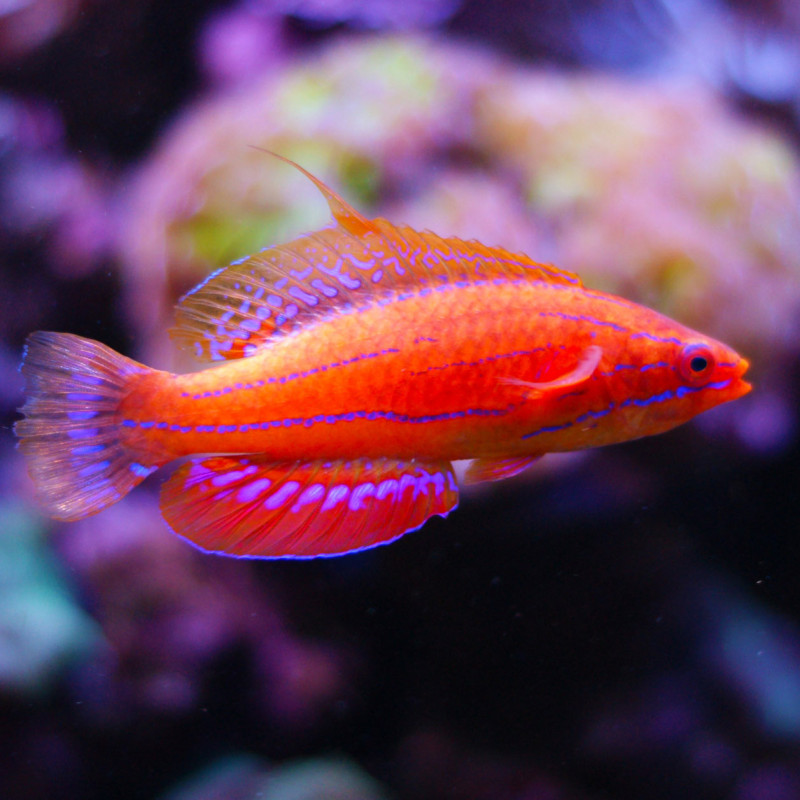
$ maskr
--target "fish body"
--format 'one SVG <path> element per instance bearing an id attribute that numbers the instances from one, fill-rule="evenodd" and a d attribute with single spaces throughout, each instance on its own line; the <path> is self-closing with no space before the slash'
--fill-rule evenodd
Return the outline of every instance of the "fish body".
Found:
<path id="1" fill-rule="evenodd" d="M 413 293 L 346 314 L 336 315 L 277 341 L 253 356 L 180 377 L 162 373 L 144 375 L 119 410 L 129 444 L 140 451 L 142 460 L 160 462 L 200 452 L 259 452 L 281 461 L 296 461 L 311 453 L 320 458 L 380 457 L 438 459 L 497 458 L 585 448 L 660 432 L 684 420 L 664 399 L 658 416 L 646 411 L 653 399 L 681 387 L 673 362 L 681 343 L 694 341 L 692 332 L 639 307 L 596 292 L 538 282 L 510 280 L 488 285 L 441 286 L 426 294 Z M 599 347 L 603 354 L 592 380 L 579 387 L 541 392 L 526 389 L 524 382 L 545 382 L 569 371 L 589 346 Z M 725 389 L 717 387 L 697 400 L 716 401 Z M 738 365 L 733 357 L 720 353 L 720 361 L 728 358 L 732 377 Z M 661 321 L 658 337 L 672 341 L 653 341 L 654 322 Z M 649 325 L 648 337 L 640 334 L 644 321 Z"/>
<path id="2" fill-rule="evenodd" d="M 468 481 L 494 480 L 516 474 L 545 453 L 594 447 L 663 432 L 716 405 L 745 394 L 747 362 L 727 346 L 633 302 L 583 287 L 577 276 L 504 250 L 366 219 L 315 178 L 306 173 L 326 194 L 336 225 L 239 261 L 211 276 L 179 302 L 175 338 L 202 360 L 220 363 L 186 376 L 151 370 L 97 343 L 64 334 L 37 333 L 30 336 L 23 365 L 31 395 L 16 429 L 44 504 L 56 518 L 77 519 L 112 503 L 154 470 L 175 459 L 189 457 L 162 488 L 162 512 L 172 528 L 204 550 L 248 557 L 306 557 L 341 554 L 387 542 L 456 506 L 458 494 L 450 461 L 473 458 Z"/>

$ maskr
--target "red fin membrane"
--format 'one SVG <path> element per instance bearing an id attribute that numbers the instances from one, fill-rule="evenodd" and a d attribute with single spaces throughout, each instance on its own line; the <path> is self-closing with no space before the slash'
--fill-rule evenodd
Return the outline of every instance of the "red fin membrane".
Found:
<path id="1" fill-rule="evenodd" d="M 415 283 L 484 280 L 503 277 L 578 287 L 582 286 L 580 278 L 575 274 L 548 264 L 535 261 L 525 254 L 512 252 L 498 246 L 487 246 L 475 240 L 466 241 L 456 237 L 444 238 L 428 230 L 417 231 L 405 225 L 395 225 L 382 218 L 376 218 L 372 222 L 383 240 L 402 258 L 408 277 L 403 283 Z"/>
<path id="2" fill-rule="evenodd" d="M 27 402 L 21 410 L 26 419 L 16 422 L 15 433 L 20 439 L 19 447 L 27 459 L 29 472 L 35 483 L 39 500 L 52 517 L 63 520 L 75 520 L 97 512 L 121 498 L 157 467 L 137 463 L 121 442 L 117 409 L 128 388 L 130 377 L 150 370 L 97 342 L 68 334 L 36 332 L 28 336 L 21 370 L 26 380 Z"/>
<path id="3" fill-rule="evenodd" d="M 387 543 L 422 525 L 431 515 L 445 515 L 457 505 L 458 493 L 452 468 L 448 462 L 401 462 L 382 459 L 326 462 L 275 463 L 258 456 L 196 458 L 182 465 L 162 487 L 161 512 L 174 531 L 205 551 L 242 557 L 261 558 L 305 558 L 341 555 Z"/>
<path id="4" fill-rule="evenodd" d="M 476 459 L 471 462 L 464 476 L 464 482 L 469 485 L 483 482 L 500 480 L 512 477 L 525 470 L 542 456 L 535 456 L 500 459 Z"/>

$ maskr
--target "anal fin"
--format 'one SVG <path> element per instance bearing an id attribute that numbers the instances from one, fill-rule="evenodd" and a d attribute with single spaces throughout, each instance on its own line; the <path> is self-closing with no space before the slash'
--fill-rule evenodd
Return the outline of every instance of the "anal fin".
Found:
<path id="1" fill-rule="evenodd" d="M 324 462 L 275 463 L 263 455 L 194 458 L 183 464 L 162 487 L 160 510 L 174 531 L 204 551 L 249 558 L 307 558 L 339 555 L 385 544 L 422 525 L 431 515 L 445 515 L 457 505 L 458 491 L 450 462 L 402 462 L 385 459 Z"/>

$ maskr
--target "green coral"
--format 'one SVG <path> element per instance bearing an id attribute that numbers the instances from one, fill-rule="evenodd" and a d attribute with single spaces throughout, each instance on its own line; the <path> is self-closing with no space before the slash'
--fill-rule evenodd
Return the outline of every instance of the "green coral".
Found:
<path id="1" fill-rule="evenodd" d="M 64 666 L 90 653 L 99 640 L 99 633 L 91 618 L 78 606 L 59 573 L 57 565 L 45 543 L 40 519 L 17 504 L 1 503 L 0 508 L 0 581 L 0 688 L 9 691 L 36 692 L 43 690 L 55 679 Z"/>

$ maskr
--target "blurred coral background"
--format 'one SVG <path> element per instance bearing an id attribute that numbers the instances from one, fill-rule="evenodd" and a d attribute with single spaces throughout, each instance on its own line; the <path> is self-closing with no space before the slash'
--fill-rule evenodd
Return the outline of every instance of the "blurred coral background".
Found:
<path id="1" fill-rule="evenodd" d="M 800 316 L 800 8 L 794 0 L 238 0 L 183 3 L 111 0 L 14 0 L 0 4 L 0 758 L 1 800 L 255 800 L 672 800 L 796 800 L 800 795 L 800 449 L 798 442 Z M 328 208 L 308 180 L 252 146 L 275 150 L 304 164 L 368 214 L 506 247 L 578 272 L 587 284 L 643 302 L 732 344 L 752 361 L 753 393 L 665 436 L 585 454 L 547 458 L 517 479 L 464 493 L 461 510 L 392 545 L 354 556 L 314 562 L 244 562 L 202 555 L 171 534 L 157 512 L 158 473 L 118 505 L 81 523 L 58 525 L 40 515 L 11 431 L 23 395 L 18 366 L 24 337 L 37 328 L 93 337 L 160 368 L 189 369 L 166 337 L 176 299 L 217 266 L 325 223 Z"/>

